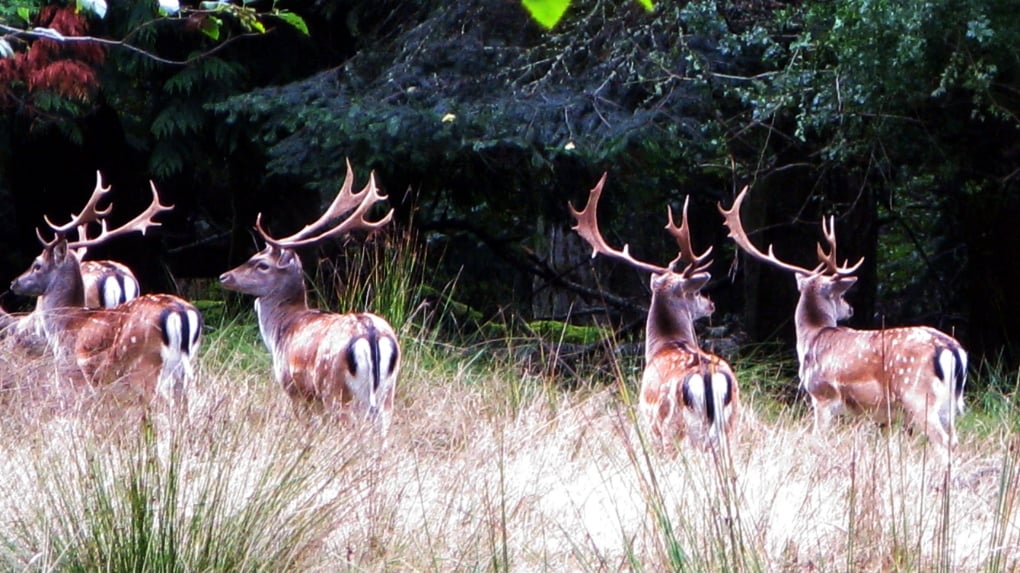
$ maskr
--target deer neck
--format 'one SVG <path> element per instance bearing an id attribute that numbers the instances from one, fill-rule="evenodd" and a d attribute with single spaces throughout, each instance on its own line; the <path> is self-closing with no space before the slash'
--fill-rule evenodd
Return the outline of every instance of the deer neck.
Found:
<path id="1" fill-rule="evenodd" d="M 677 346 L 685 346 L 692 350 L 697 349 L 698 344 L 694 328 L 694 322 L 690 310 L 682 305 L 674 303 L 667 297 L 653 292 L 646 324 L 646 361 L 650 359 L 664 347 Z"/>
<path id="2" fill-rule="evenodd" d="M 42 312 L 44 331 L 49 339 L 67 328 L 76 313 L 68 310 L 79 310 L 85 307 L 85 295 L 84 284 L 80 269 L 76 260 L 72 264 L 62 264 L 55 271 L 45 289 L 45 293 L 37 298 L 36 309 Z"/>
<path id="3" fill-rule="evenodd" d="M 292 320 L 304 311 L 308 311 L 307 296 L 303 284 L 294 285 L 287 282 L 279 289 L 272 293 L 258 297 L 255 301 L 255 308 L 259 324 L 261 336 L 271 352 L 275 355 L 275 350 Z"/>
<path id="4" fill-rule="evenodd" d="M 809 293 L 802 293 L 795 312 L 795 321 L 798 355 L 802 365 L 810 348 L 818 334 L 825 329 L 837 327 L 837 319 L 829 309 L 829 305 L 822 301 L 817 300 Z"/>

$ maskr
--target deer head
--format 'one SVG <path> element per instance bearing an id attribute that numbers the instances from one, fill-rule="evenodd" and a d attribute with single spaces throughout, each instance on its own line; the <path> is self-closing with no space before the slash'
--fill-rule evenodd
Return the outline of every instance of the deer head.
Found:
<path id="1" fill-rule="evenodd" d="M 66 306 L 84 306 L 84 293 L 78 260 L 71 251 L 65 238 L 58 234 L 54 239 L 48 242 L 40 238 L 43 245 L 43 251 L 33 262 L 29 268 L 12 282 L 11 289 L 17 294 L 25 296 L 36 296 L 51 295 L 58 289 L 68 293 L 60 298 L 68 300 Z"/>
<path id="2" fill-rule="evenodd" d="M 374 231 L 390 222 L 393 213 L 392 209 L 377 221 L 368 221 L 367 216 L 369 211 L 377 203 L 386 199 L 376 187 L 374 173 L 370 175 L 368 184 L 358 193 L 353 192 L 354 175 L 351 166 L 347 161 L 347 175 L 337 195 L 326 211 L 316 220 L 290 236 L 279 238 L 272 237 L 264 228 L 261 221 L 261 212 L 256 219 L 255 229 L 266 244 L 265 248 L 251 257 L 248 261 L 221 276 L 221 281 L 226 288 L 262 298 L 278 293 L 299 294 L 304 299 L 304 286 L 301 262 L 294 249 L 304 246 L 317 244 L 328 239 L 348 234 L 355 231 Z"/>
<path id="3" fill-rule="evenodd" d="M 667 208 L 667 224 L 665 228 L 678 244 L 678 255 L 664 267 L 638 260 L 631 255 L 626 243 L 621 250 L 610 247 L 603 237 L 598 227 L 597 214 L 598 203 L 607 177 L 605 173 L 591 192 L 584 210 L 579 211 L 569 204 L 570 211 L 577 223 L 573 228 L 593 249 L 592 258 L 600 254 L 626 263 L 634 268 L 651 273 L 650 285 L 653 300 L 649 311 L 646 345 L 649 351 L 653 351 L 660 338 L 685 337 L 696 347 L 693 337 L 693 321 L 711 315 L 714 310 L 712 302 L 700 292 L 712 277 L 707 271 L 710 264 L 711 247 L 698 255 L 691 246 L 690 228 L 687 219 L 688 199 L 684 202 L 681 224 L 675 225 L 672 209 Z"/>
<path id="4" fill-rule="evenodd" d="M 838 321 L 850 318 L 854 312 L 843 296 L 857 280 L 853 275 L 864 262 L 863 257 L 853 265 L 848 265 L 846 260 L 841 266 L 837 261 L 834 217 L 822 220 L 822 230 L 828 249 L 818 243 L 816 250 L 819 265 L 810 269 L 782 261 L 776 256 L 772 244 L 768 248 L 767 253 L 761 251 L 753 245 L 743 227 L 740 218 L 740 210 L 749 188 L 745 185 L 729 210 L 719 207 L 729 231 L 729 235 L 743 251 L 754 258 L 795 275 L 802 302 L 798 311 L 806 325 L 817 326 L 835 325 Z"/>

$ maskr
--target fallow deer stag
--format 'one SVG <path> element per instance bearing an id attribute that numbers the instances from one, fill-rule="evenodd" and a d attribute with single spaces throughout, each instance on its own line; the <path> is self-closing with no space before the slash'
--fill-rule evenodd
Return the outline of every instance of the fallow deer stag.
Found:
<path id="1" fill-rule="evenodd" d="M 728 211 L 719 206 L 730 234 L 739 247 L 754 258 L 794 274 L 800 295 L 795 312 L 795 322 L 800 383 L 811 397 L 816 431 L 828 428 L 833 417 L 844 409 L 861 413 L 869 413 L 881 421 L 889 421 L 894 409 L 905 411 L 909 424 L 925 431 L 931 441 L 943 447 L 946 455 L 957 442 L 954 417 L 963 412 L 963 396 L 967 367 L 967 355 L 960 343 L 949 335 L 928 327 L 903 327 L 869 331 L 840 326 L 838 322 L 852 316 L 852 308 L 843 296 L 856 280 L 853 274 L 863 262 L 863 258 L 851 266 L 837 263 L 834 218 L 822 222 L 822 231 L 828 246 L 817 245 L 818 266 L 810 269 L 783 262 L 776 257 L 771 245 L 766 255 L 752 244 L 740 222 L 740 207 L 749 190 L 745 186 Z"/>
<path id="2" fill-rule="evenodd" d="M 154 184 L 150 182 L 152 190 L 152 201 L 146 210 L 120 228 L 108 229 L 106 217 L 112 212 L 112 203 L 104 209 L 99 209 L 99 204 L 110 190 L 109 186 L 103 186 L 101 173 L 97 171 L 96 187 L 80 213 L 72 216 L 72 221 L 64 225 L 55 225 L 44 215 L 45 221 L 54 232 L 68 236 L 74 231 L 77 235 L 77 240 L 69 241 L 68 246 L 79 260 L 83 282 L 86 308 L 111 308 L 137 297 L 140 293 L 139 282 L 130 268 L 119 262 L 111 260 L 84 260 L 89 247 L 121 235 L 136 232 L 144 233 L 148 228 L 156 225 L 152 217 L 173 208 L 161 204 Z M 16 338 L 29 348 L 38 346 L 34 341 L 43 339 L 41 312 L 37 311 L 18 317 L 4 313 L 0 323 L 0 329 L 12 324 Z M 89 227 L 99 225 L 102 241 L 89 240 Z M 41 303 L 41 299 L 37 301 L 37 309 Z"/>
<path id="3" fill-rule="evenodd" d="M 78 384 L 86 383 L 96 386 L 116 385 L 119 390 L 126 390 L 129 399 L 140 398 L 147 404 L 156 395 L 171 403 L 186 396 L 186 387 L 192 378 L 202 327 L 201 315 L 193 305 L 178 297 L 166 294 L 151 294 L 135 298 L 112 308 L 85 309 L 85 286 L 80 260 L 72 249 L 87 249 L 120 234 L 144 231 L 159 224 L 152 217 L 169 208 L 160 204 L 153 188 L 154 200 L 148 209 L 121 227 L 109 231 L 103 218 L 110 211 L 95 208 L 104 191 L 98 190 L 83 210 L 64 225 L 56 225 L 46 220 L 57 236 L 49 242 L 39 237 L 44 247 L 42 253 L 25 272 L 13 281 L 11 290 L 22 295 L 39 297 L 37 308 L 46 342 L 54 351 L 61 377 Z M 69 243 L 64 235 L 97 220 L 103 228 L 98 236 Z"/>
<path id="4" fill-rule="evenodd" d="M 699 348 L 694 326 L 696 319 L 711 316 L 715 305 L 700 291 L 708 283 L 711 248 L 699 255 L 693 251 L 687 219 L 687 200 L 684 205 L 681 226 L 675 226 L 671 209 L 667 208 L 668 222 L 666 228 L 678 243 L 680 254 L 665 267 L 639 261 L 631 256 L 627 244 L 620 250 L 612 249 L 604 240 L 598 228 L 596 210 L 607 175 L 603 176 L 590 193 L 587 205 L 580 213 L 570 204 L 570 210 L 577 223 L 573 228 L 593 249 L 592 257 L 601 254 L 622 261 L 637 269 L 651 273 L 650 286 L 652 295 L 646 323 L 645 362 L 642 378 L 639 409 L 644 427 L 660 447 L 676 445 L 687 436 L 694 445 L 705 449 L 724 442 L 733 432 L 739 416 L 739 389 L 733 371 L 723 359 Z M 680 263 L 685 265 L 682 270 L 676 270 Z"/>
<path id="5" fill-rule="evenodd" d="M 294 249 L 357 231 L 374 231 L 391 221 L 392 211 L 372 223 L 365 216 L 377 202 L 385 199 L 376 186 L 373 173 L 363 191 L 353 193 L 354 174 L 348 161 L 345 180 L 333 202 L 321 217 L 294 234 L 283 238 L 273 238 L 262 227 L 260 213 L 254 226 L 267 246 L 239 266 L 221 275 L 220 280 L 225 288 L 256 297 L 255 308 L 263 341 L 272 355 L 274 376 L 295 405 L 305 405 L 350 419 L 369 420 L 383 436 L 387 432 L 391 417 L 400 359 L 400 348 L 395 332 L 385 319 L 370 313 L 329 313 L 309 308 L 301 262 Z"/>

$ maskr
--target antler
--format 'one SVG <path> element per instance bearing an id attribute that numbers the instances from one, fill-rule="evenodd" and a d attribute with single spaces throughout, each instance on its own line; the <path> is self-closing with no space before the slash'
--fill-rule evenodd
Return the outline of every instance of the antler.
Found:
<path id="1" fill-rule="evenodd" d="M 100 234 L 93 238 L 88 238 L 85 232 L 88 223 L 84 222 L 78 224 L 79 234 L 79 240 L 68 243 L 68 247 L 77 250 L 83 250 L 104 242 L 112 238 L 134 232 L 139 232 L 144 236 L 148 228 L 161 226 L 160 222 L 155 221 L 154 217 L 160 213 L 172 210 L 174 206 L 161 204 L 157 189 L 154 183 L 150 180 L 150 185 L 152 192 L 152 200 L 149 206 L 141 213 L 126 223 L 112 230 L 108 229 L 105 217 L 112 209 L 112 204 L 104 211 L 98 212 L 100 216 L 96 219 L 100 224 Z M 61 233 L 60 229 L 54 228 L 51 223 L 51 227 L 56 232 Z"/>
<path id="2" fill-rule="evenodd" d="M 101 221 L 112 211 L 112 203 L 104 210 L 97 209 L 97 205 L 111 189 L 109 186 L 103 188 L 101 172 L 97 170 L 97 177 L 95 189 L 84 207 L 80 213 L 76 215 L 72 213 L 71 221 L 63 225 L 56 225 L 44 214 L 44 219 L 48 226 L 57 234 L 65 234 L 77 227 L 80 235 L 84 233 L 84 228 L 90 223 Z"/>
<path id="3" fill-rule="evenodd" d="M 690 230 L 687 218 L 687 211 L 689 200 L 689 196 L 685 198 L 682 213 L 682 221 L 679 227 L 675 225 L 671 208 L 667 207 L 668 222 L 665 228 L 676 240 L 680 249 L 680 253 L 669 265 L 669 269 L 674 269 L 676 264 L 683 262 L 688 263 L 682 272 L 683 276 L 688 278 L 707 269 L 711 263 L 707 260 L 712 251 L 713 247 L 709 247 L 706 251 L 699 255 L 694 253 L 691 243 Z"/>
<path id="4" fill-rule="evenodd" d="M 782 269 L 805 275 L 814 275 L 820 273 L 825 269 L 829 273 L 842 276 L 849 275 L 858 269 L 863 263 L 863 257 L 852 267 L 841 267 L 836 264 L 836 242 L 833 222 L 826 224 L 824 218 L 822 224 L 823 232 L 830 247 L 829 253 L 825 252 L 820 244 L 816 247 L 820 263 L 813 269 L 809 269 L 781 261 L 774 254 L 773 246 L 769 245 L 767 254 L 763 253 L 754 246 L 747 236 L 741 224 L 739 211 L 749 187 L 745 186 L 735 200 L 730 210 L 725 210 L 720 203 L 719 208 L 725 219 L 725 224 L 729 231 L 729 235 L 736 242 L 739 247 L 753 257 Z"/>
<path id="5" fill-rule="evenodd" d="M 380 194 L 374 180 L 374 172 L 370 173 L 368 185 L 356 194 L 352 192 L 354 176 L 350 162 L 347 160 L 347 174 L 343 184 L 330 206 L 316 221 L 303 227 L 300 231 L 287 237 L 273 238 L 266 232 L 261 223 L 261 212 L 256 219 L 255 228 L 267 244 L 280 248 L 290 249 L 315 243 L 328 238 L 348 233 L 354 230 L 363 229 L 372 231 L 385 225 L 392 219 L 393 209 L 377 221 L 368 221 L 365 217 L 370 208 L 380 201 L 386 199 L 385 195 Z M 323 229 L 326 225 L 349 213 L 345 219 L 331 228 Z"/>
<path id="6" fill-rule="evenodd" d="M 632 257 L 629 252 L 629 246 L 625 244 L 622 250 L 610 248 L 603 238 L 598 228 L 596 211 L 598 203 L 604 184 L 608 178 L 605 172 L 602 177 L 594 188 L 590 192 L 587 204 L 583 210 L 579 212 L 573 206 L 572 202 L 568 204 L 569 210 L 578 223 L 573 228 L 581 237 L 593 247 L 592 258 L 600 253 L 613 258 L 626 262 L 639 269 L 658 274 L 669 272 L 669 269 L 640 261 Z"/>
<path id="7" fill-rule="evenodd" d="M 820 261 L 824 265 L 830 273 L 841 276 L 846 276 L 855 272 L 864 263 L 864 259 L 862 256 L 857 263 L 850 267 L 846 266 L 849 261 L 845 261 L 842 267 L 837 264 L 836 249 L 836 240 L 834 228 L 834 217 L 830 217 L 827 225 L 824 217 L 822 220 L 822 229 L 826 240 L 829 245 L 829 250 L 827 254 L 820 243 L 817 246 L 817 254 Z"/>

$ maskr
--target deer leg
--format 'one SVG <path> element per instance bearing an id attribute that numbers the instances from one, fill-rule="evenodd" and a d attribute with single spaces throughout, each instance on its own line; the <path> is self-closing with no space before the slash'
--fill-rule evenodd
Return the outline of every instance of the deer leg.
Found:
<path id="1" fill-rule="evenodd" d="M 680 439 L 673 430 L 675 416 L 678 415 L 676 399 L 676 381 L 672 380 L 666 392 L 660 395 L 656 409 L 652 416 L 651 425 L 651 433 L 658 446 L 663 449 L 670 447 L 674 441 Z"/>
<path id="2" fill-rule="evenodd" d="M 811 397 L 814 414 L 814 432 L 819 433 L 826 432 L 831 427 L 833 418 L 840 408 L 842 402 L 838 399 L 822 398 L 812 395 Z"/>
<path id="3" fill-rule="evenodd" d="M 955 405 L 949 396 L 939 396 L 937 392 L 912 392 L 911 394 L 903 397 L 903 406 L 913 427 L 924 430 L 930 441 L 946 452 L 956 445 L 956 440 L 953 417 Z"/>

